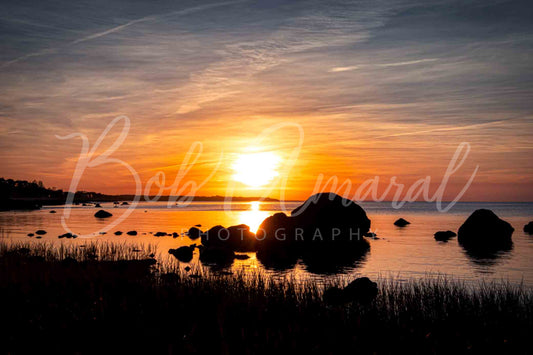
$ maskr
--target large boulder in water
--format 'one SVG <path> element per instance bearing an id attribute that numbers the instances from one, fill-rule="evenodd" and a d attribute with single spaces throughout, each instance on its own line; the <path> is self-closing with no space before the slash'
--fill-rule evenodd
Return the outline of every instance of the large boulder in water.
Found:
<path id="1" fill-rule="evenodd" d="M 345 199 L 338 195 L 333 193 L 320 193 L 310 197 L 300 206 L 295 209 L 291 212 L 291 217 L 296 228 L 303 228 L 303 239 L 307 241 L 318 240 L 318 233 L 325 240 L 333 241 L 338 240 L 363 240 L 363 236 L 369 231 L 371 223 L 363 209 L 353 201 Z"/>
<path id="2" fill-rule="evenodd" d="M 258 258 L 266 267 L 282 268 L 294 266 L 299 257 L 303 259 L 310 271 L 323 272 L 335 271 L 335 265 L 350 266 L 362 258 L 369 248 L 369 244 L 363 237 L 370 230 L 370 221 L 362 208 L 353 202 L 333 193 L 321 193 L 312 196 L 301 205 L 292 211 L 290 217 L 282 213 L 278 213 L 264 220 L 257 233 Z"/>
<path id="3" fill-rule="evenodd" d="M 495 213 L 490 210 L 484 209 L 480 209 L 473 212 L 458 230 L 458 240 L 461 245 L 468 249 L 491 250 L 508 250 L 512 245 L 512 235 L 514 228 L 507 222 L 499 218 Z"/>
<path id="4" fill-rule="evenodd" d="M 95 213 L 94 217 L 99 218 L 107 218 L 112 216 L 112 214 L 104 210 L 100 210 Z"/>

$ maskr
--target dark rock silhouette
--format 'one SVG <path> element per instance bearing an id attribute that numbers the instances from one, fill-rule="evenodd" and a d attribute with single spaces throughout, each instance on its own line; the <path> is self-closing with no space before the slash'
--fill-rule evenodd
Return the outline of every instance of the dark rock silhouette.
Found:
<path id="1" fill-rule="evenodd" d="M 176 257 L 180 262 L 186 262 L 186 263 L 191 261 L 193 257 L 193 252 L 195 248 L 195 246 L 183 246 L 176 249 L 171 249 L 167 252 L 172 255 Z"/>
<path id="2" fill-rule="evenodd" d="M 77 235 L 75 235 L 71 233 L 64 233 L 66 234 L 59 235 L 58 238 L 60 239 L 65 238 L 70 239 L 75 238 L 73 239 L 77 238 Z"/>
<path id="3" fill-rule="evenodd" d="M 334 305 L 338 305 L 351 302 L 357 302 L 361 304 L 368 304 L 374 300 L 378 293 L 378 289 L 377 284 L 366 277 L 361 277 L 353 281 L 343 289 L 336 287 L 331 287 L 326 290 L 323 295 L 324 302 Z"/>
<path id="4" fill-rule="evenodd" d="M 28 233 L 27 236 L 29 237 L 33 237 L 34 235 L 34 233 Z"/>
<path id="5" fill-rule="evenodd" d="M 195 226 L 196 227 L 191 227 L 187 233 L 188 237 L 192 239 L 196 239 L 200 237 L 201 236 L 203 232 L 198 228 Z"/>
<path id="6" fill-rule="evenodd" d="M 529 223 L 524 226 L 523 231 L 531 235 L 532 233 L 533 235 L 533 221 L 530 221 Z"/>
<path id="7" fill-rule="evenodd" d="M 100 210 L 95 213 L 94 217 L 99 218 L 107 218 L 112 216 L 112 214 L 104 210 Z"/>
<path id="8" fill-rule="evenodd" d="M 121 231 L 116 231 L 114 234 L 118 236 L 122 235 L 124 233 Z"/>
<path id="9" fill-rule="evenodd" d="M 34 233 L 37 235 L 44 235 L 48 233 L 44 230 L 38 230 Z"/>
<path id="10" fill-rule="evenodd" d="M 484 209 L 479 209 L 472 213 L 458 230 L 458 240 L 460 244 L 474 254 L 484 255 L 485 254 L 489 255 L 500 250 L 504 251 L 512 249 L 512 235 L 514 228 L 507 222 L 501 219 L 490 210 Z"/>
<path id="11" fill-rule="evenodd" d="M 440 241 L 447 241 L 457 235 L 455 232 L 451 231 L 439 231 L 434 234 L 434 236 L 435 240 Z"/>
<path id="12" fill-rule="evenodd" d="M 400 218 L 394 222 L 394 226 L 395 225 L 399 227 L 404 227 L 411 223 L 406 220 L 402 218 Z"/>
<path id="13" fill-rule="evenodd" d="M 121 205 L 129 205 L 129 203 L 125 201 L 124 202 L 123 201 Z"/>
<path id="14" fill-rule="evenodd" d="M 137 231 L 129 231 L 125 234 L 132 236 L 136 236 L 138 234 Z"/>
<path id="15" fill-rule="evenodd" d="M 226 248 L 232 251 L 238 251 L 243 252 L 256 250 L 256 237 L 254 233 L 250 231 L 249 226 L 243 224 L 234 226 L 226 228 L 219 225 L 211 228 L 207 232 L 202 234 L 201 237 L 202 244 L 207 247 L 213 247 Z"/>
<path id="16" fill-rule="evenodd" d="M 320 193 L 312 196 L 300 206 L 293 210 L 290 217 L 282 213 L 277 213 L 264 220 L 257 233 L 257 258 L 267 267 L 271 267 L 276 269 L 293 267 L 300 257 L 307 266 L 309 271 L 321 273 L 337 271 L 341 268 L 352 266 L 365 255 L 369 248 L 369 244 L 363 237 L 370 230 L 370 222 L 364 210 L 354 202 L 332 193 Z"/>
<path id="17" fill-rule="evenodd" d="M 363 304 L 369 303 L 377 296 L 378 292 L 377 284 L 366 277 L 361 277 L 351 282 L 344 290 L 345 296 L 348 300 L 352 301 L 356 301 Z"/>
<path id="18" fill-rule="evenodd" d="M 55 210 L 51 210 L 49 213 L 55 214 L 57 212 Z"/>
<path id="19" fill-rule="evenodd" d="M 165 236 L 168 234 L 165 232 L 156 232 L 154 235 L 154 236 L 159 237 Z"/>
<path id="20" fill-rule="evenodd" d="M 221 267 L 226 267 L 231 266 L 235 258 L 235 253 L 231 250 L 227 248 L 223 247 L 213 246 L 209 247 L 202 246 L 200 249 L 200 260 L 202 263 L 211 264 Z"/>
<path id="21" fill-rule="evenodd" d="M 176 232 L 173 232 L 172 235 L 173 238 L 176 238 L 180 235 Z"/>
<path id="22" fill-rule="evenodd" d="M 97 208 L 101 208 L 101 205 L 98 203 L 96 203 L 95 206 Z"/>

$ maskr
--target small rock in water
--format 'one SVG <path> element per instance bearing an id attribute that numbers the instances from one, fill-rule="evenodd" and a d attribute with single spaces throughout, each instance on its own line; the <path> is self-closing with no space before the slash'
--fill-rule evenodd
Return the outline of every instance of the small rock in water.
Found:
<path id="1" fill-rule="evenodd" d="M 99 218 L 107 218 L 112 216 L 112 214 L 104 210 L 100 210 L 95 213 L 94 217 Z"/>
<path id="2" fill-rule="evenodd" d="M 168 234 L 164 232 L 158 232 L 154 234 L 154 236 L 159 237 L 165 236 Z"/>
<path id="3" fill-rule="evenodd" d="M 187 272 L 189 272 L 191 269 L 191 267 L 189 266 L 187 266 L 183 269 Z"/>
<path id="4" fill-rule="evenodd" d="M 57 212 L 54 210 L 52 210 L 48 213 L 52 213 L 52 214 Z"/>
<path id="5" fill-rule="evenodd" d="M 533 235 L 533 221 L 530 221 L 529 223 L 524 226 L 523 231 L 531 235 L 532 233 Z"/>
<path id="6" fill-rule="evenodd" d="M 248 255 L 244 254 L 235 254 L 235 259 L 240 260 L 246 260 L 250 258 Z"/>
<path id="7" fill-rule="evenodd" d="M 172 234 L 173 238 L 176 238 L 180 235 L 176 232 L 173 232 Z"/>
<path id="8" fill-rule="evenodd" d="M 195 227 L 200 227 L 203 225 L 199 224 L 196 224 Z"/>
<path id="9" fill-rule="evenodd" d="M 113 233 L 118 236 L 123 234 L 123 232 L 121 231 L 117 231 Z"/>
<path id="10" fill-rule="evenodd" d="M 97 208 L 101 208 L 101 205 L 98 203 L 96 203 L 95 206 Z"/>
<path id="11" fill-rule="evenodd" d="M 202 231 L 196 227 L 191 227 L 188 232 L 187 235 L 192 239 L 196 239 L 200 237 L 202 233 Z"/>
<path id="12" fill-rule="evenodd" d="M 129 231 L 128 230 L 127 235 L 133 236 L 136 236 L 138 234 L 137 231 Z"/>
<path id="13" fill-rule="evenodd" d="M 28 233 L 27 236 L 29 237 L 33 237 L 34 235 L 34 233 Z"/>
<path id="14" fill-rule="evenodd" d="M 125 201 L 124 202 L 123 201 L 121 205 L 129 205 L 129 203 Z"/>
<path id="15" fill-rule="evenodd" d="M 35 233 L 35 234 L 40 235 L 45 235 L 47 232 L 44 230 L 37 230 Z"/>
<path id="16" fill-rule="evenodd" d="M 394 222 L 394 225 L 401 227 L 405 227 L 407 225 L 411 223 L 406 220 L 402 218 L 399 219 Z"/>
<path id="17" fill-rule="evenodd" d="M 189 262 L 192 260 L 193 256 L 194 247 L 191 247 L 183 246 L 176 249 L 169 249 L 168 253 L 176 257 L 179 261 L 184 262 Z"/>
<path id="18" fill-rule="evenodd" d="M 36 239 L 41 239 L 43 237 L 41 236 L 37 236 Z"/>
<path id="19" fill-rule="evenodd" d="M 456 233 L 452 231 L 439 231 L 434 234 L 434 238 L 438 241 L 447 241 L 451 238 L 455 237 L 456 235 Z"/>

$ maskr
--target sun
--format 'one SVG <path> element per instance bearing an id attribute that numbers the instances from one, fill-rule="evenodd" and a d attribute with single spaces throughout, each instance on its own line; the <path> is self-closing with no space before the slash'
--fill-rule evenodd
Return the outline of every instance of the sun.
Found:
<path id="1" fill-rule="evenodd" d="M 259 153 L 240 154 L 236 160 L 232 167 L 235 172 L 233 179 L 246 185 L 253 188 L 261 187 L 266 185 L 279 175 L 277 170 L 280 163 L 280 159 L 279 156 L 272 152 L 257 152 Z"/>

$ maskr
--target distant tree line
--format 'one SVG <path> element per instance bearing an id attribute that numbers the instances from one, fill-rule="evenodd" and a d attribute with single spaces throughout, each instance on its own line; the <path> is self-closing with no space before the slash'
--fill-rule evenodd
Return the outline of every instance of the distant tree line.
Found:
<path id="1" fill-rule="evenodd" d="M 43 205 L 59 205 L 64 204 L 69 192 L 54 187 L 50 188 L 45 187 L 42 181 L 30 181 L 0 178 L 0 210 L 23 209 L 35 209 L 39 208 Z M 135 195 L 108 195 L 95 192 L 77 191 L 74 196 L 74 203 L 95 202 L 130 201 L 134 199 Z M 194 196 L 193 201 L 225 201 L 225 196 Z M 260 198 L 254 197 L 232 197 L 232 201 L 237 202 L 242 202 L 258 200 Z M 171 196 L 161 196 L 158 201 L 167 201 Z M 262 201 L 276 201 L 278 200 L 267 198 Z M 173 199 L 178 199 L 182 196 L 177 196 Z"/>

